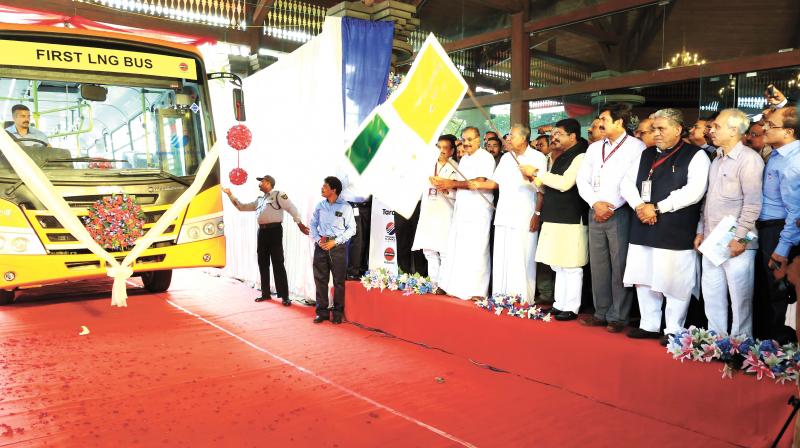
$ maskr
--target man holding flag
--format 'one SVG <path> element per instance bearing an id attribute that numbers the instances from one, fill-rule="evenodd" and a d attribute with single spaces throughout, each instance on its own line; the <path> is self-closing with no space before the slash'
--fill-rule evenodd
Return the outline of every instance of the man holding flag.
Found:
<path id="1" fill-rule="evenodd" d="M 470 181 L 483 183 L 494 174 L 495 163 L 493 156 L 480 147 L 480 133 L 476 127 L 466 127 L 462 133 L 465 156 L 460 160 L 458 172 L 462 180 L 453 180 L 436 177 L 431 181 L 437 189 L 457 189 L 455 207 L 447 249 L 448 256 L 442 265 L 440 287 L 450 295 L 463 299 L 482 299 L 487 295 L 490 273 L 489 242 L 489 234 L 494 208 L 492 204 L 493 196 L 492 190 L 479 189 L 470 190 Z"/>

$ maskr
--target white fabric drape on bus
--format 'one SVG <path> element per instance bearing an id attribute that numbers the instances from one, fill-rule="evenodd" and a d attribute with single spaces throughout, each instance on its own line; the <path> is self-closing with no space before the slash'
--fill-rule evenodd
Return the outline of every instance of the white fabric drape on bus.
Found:
<path id="1" fill-rule="evenodd" d="M 260 194 L 256 178 L 270 173 L 276 180 L 276 189 L 287 193 L 300 212 L 304 223 L 308 225 L 313 208 L 321 200 L 320 191 L 324 177 L 334 175 L 338 151 L 343 151 L 344 137 L 343 124 L 341 18 L 327 17 L 322 33 L 294 51 L 243 81 L 247 120 L 244 124 L 254 133 L 251 146 L 238 154 L 240 166 L 248 172 L 248 181 L 242 186 L 231 185 L 228 174 L 237 164 L 237 152 L 227 146 L 226 135 L 228 129 L 236 123 L 233 118 L 230 84 L 216 81 L 211 84 L 212 106 L 215 114 L 217 138 L 222 144 L 220 154 L 221 182 L 223 187 L 230 187 L 235 196 L 243 201 L 251 201 Z M 260 287 L 256 250 L 256 218 L 253 212 L 240 212 L 224 197 L 224 215 L 227 246 L 227 264 L 220 274 L 239 279 L 252 286 Z M 315 292 L 312 271 L 313 244 L 310 238 L 302 234 L 289 215 L 284 214 L 284 249 L 290 294 L 302 298 L 314 298 Z"/>

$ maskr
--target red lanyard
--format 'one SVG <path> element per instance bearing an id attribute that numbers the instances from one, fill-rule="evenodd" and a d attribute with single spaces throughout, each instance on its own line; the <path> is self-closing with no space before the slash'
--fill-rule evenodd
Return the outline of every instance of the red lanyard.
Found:
<path id="1" fill-rule="evenodd" d="M 668 159 L 676 153 L 683 146 L 684 142 L 681 140 L 678 146 L 669 153 L 664 157 L 656 160 L 652 163 L 648 176 L 648 181 L 653 173 L 655 169 L 661 165 Z"/>
<path id="2" fill-rule="evenodd" d="M 617 150 L 618 150 L 625 141 L 627 138 L 627 133 L 625 136 L 615 148 L 606 156 L 605 152 L 606 146 L 606 142 L 603 143 L 602 154 L 603 165 Z"/>
<path id="3" fill-rule="evenodd" d="M 435 163 L 434 177 L 437 177 L 438 175 L 438 161 L 436 162 Z"/>

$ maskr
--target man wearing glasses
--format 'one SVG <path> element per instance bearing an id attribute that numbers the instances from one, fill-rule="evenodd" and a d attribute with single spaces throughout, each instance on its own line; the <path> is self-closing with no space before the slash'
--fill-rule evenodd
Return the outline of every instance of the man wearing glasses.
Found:
<path id="1" fill-rule="evenodd" d="M 783 107 L 772 113 L 764 121 L 765 143 L 773 148 L 764 171 L 762 209 L 756 225 L 759 231 L 760 245 L 760 258 L 758 266 L 761 274 L 762 290 L 769 293 L 768 302 L 771 307 L 765 303 L 767 298 L 762 296 L 754 312 L 767 313 L 767 319 L 756 317 L 756 322 L 768 324 L 767 328 L 756 328 L 756 337 L 769 337 L 784 343 L 794 340 L 795 336 L 794 332 L 784 324 L 788 300 L 787 292 L 775 278 L 782 278 L 792 254 L 798 253 L 797 246 L 800 242 L 800 229 L 795 225 L 800 216 L 800 142 L 796 139 L 800 128 L 795 107 Z"/>
<path id="2" fill-rule="evenodd" d="M 772 150 L 771 146 L 766 145 L 764 138 L 764 130 L 763 121 L 758 121 L 751 124 L 748 130 L 745 134 L 743 143 L 754 150 L 761 155 L 763 161 L 765 162 L 768 160 Z"/>

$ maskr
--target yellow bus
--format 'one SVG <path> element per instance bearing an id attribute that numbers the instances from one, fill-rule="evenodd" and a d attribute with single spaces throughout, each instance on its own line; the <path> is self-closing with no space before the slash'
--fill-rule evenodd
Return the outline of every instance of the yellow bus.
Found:
<path id="1" fill-rule="evenodd" d="M 21 25 L 0 25 L 0 115 L 4 119 L 3 127 L 42 170 L 78 217 L 86 216 L 91 206 L 105 197 L 122 194 L 132 196 L 144 213 L 146 231 L 193 182 L 197 169 L 215 140 L 205 68 L 197 48 L 121 34 Z M 76 240 L 36 198 L 0 153 L 0 304 L 12 303 L 18 290 L 46 285 L 106 276 L 106 264 Z M 225 263 L 225 241 L 218 165 L 193 201 L 146 252 L 137 258 L 132 267 L 147 289 L 157 293 L 169 288 L 173 268 L 222 267 Z M 11 114 L 15 105 L 27 106 L 30 114 L 29 125 L 35 131 L 17 133 L 25 114 Z M 120 250 L 111 254 L 121 261 L 127 252 Z"/>

